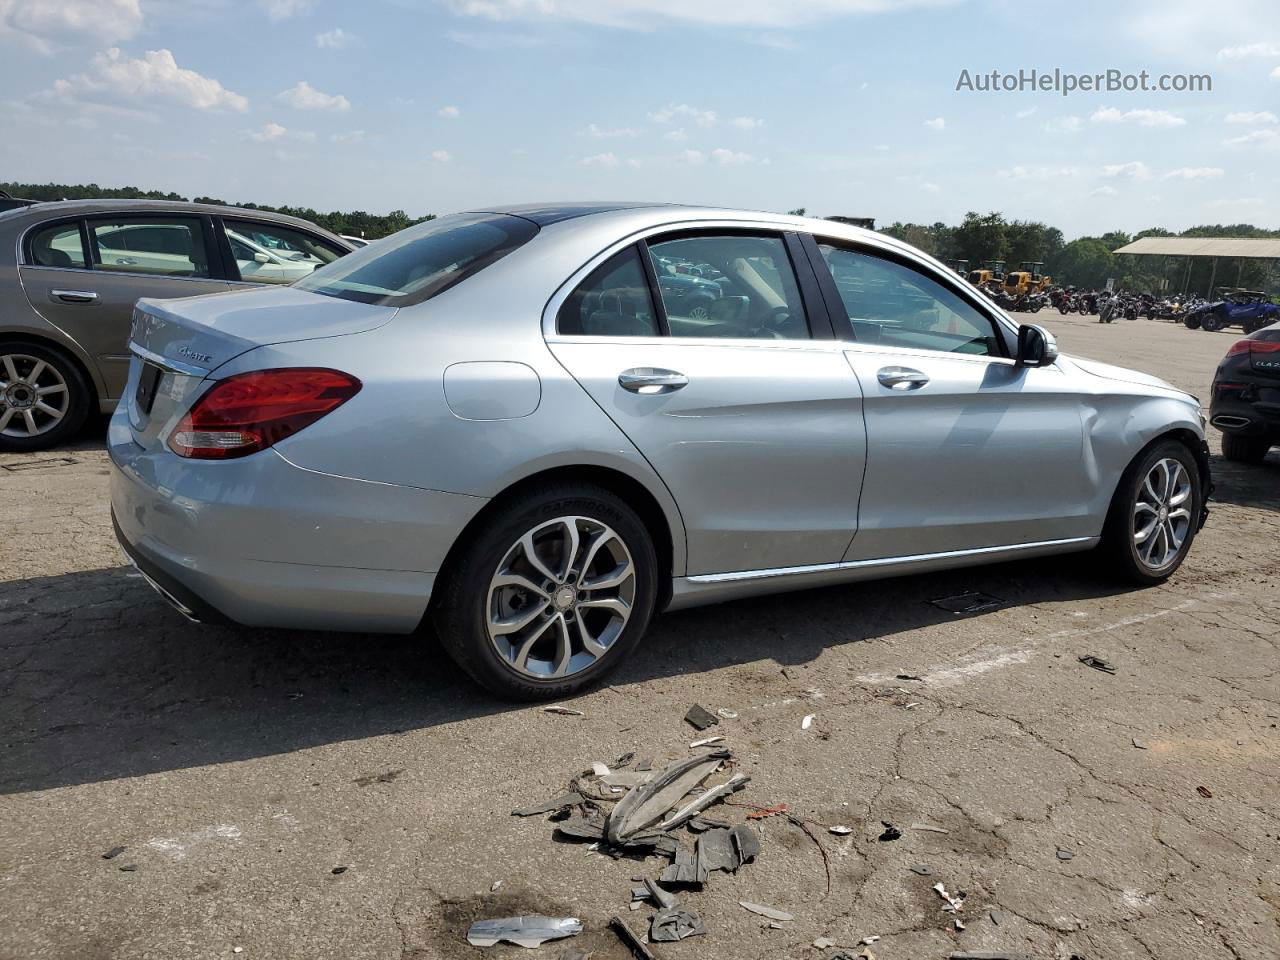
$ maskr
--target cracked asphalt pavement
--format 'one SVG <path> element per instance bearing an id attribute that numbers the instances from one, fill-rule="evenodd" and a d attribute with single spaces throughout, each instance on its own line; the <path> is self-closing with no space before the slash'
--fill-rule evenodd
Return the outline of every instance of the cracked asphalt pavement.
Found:
<path id="1" fill-rule="evenodd" d="M 556 957 L 569 944 L 604 960 L 628 956 L 606 926 L 619 913 L 638 930 L 650 911 L 627 912 L 631 876 L 656 870 L 553 841 L 546 817 L 514 818 L 509 812 L 563 791 L 572 775 L 628 752 L 662 761 L 685 756 L 696 733 L 681 719 L 691 703 L 738 712 L 716 727 L 753 781 L 734 801 L 786 807 L 810 826 L 830 862 L 831 891 L 815 840 L 780 815 L 756 821 L 764 848 L 758 861 L 683 898 L 706 921 L 707 936 L 654 947 L 660 958 L 809 958 L 835 954 L 811 946 L 821 936 L 852 952 L 871 935 L 878 960 L 945 958 L 954 950 L 1016 952 L 1044 960 L 1162 958 L 1274 960 L 1280 952 L 1280 455 L 1252 468 L 1216 461 L 1217 503 L 1185 566 L 1166 586 L 1121 590 L 1096 575 L 1089 557 L 1026 562 L 777 596 L 664 616 L 611 684 L 574 700 L 583 718 L 494 702 L 475 689 L 426 639 L 292 633 L 192 626 L 170 610 L 121 559 L 106 511 L 107 472 L 100 431 L 74 447 L 40 455 L 0 455 L 0 649 L 0 958 L 375 958 Z M 1235 337 L 1142 320 L 1112 324 L 1040 313 L 1066 351 L 1153 372 L 1205 398 L 1216 363 Z M 582 917 L 583 935 L 533 951 L 465 945 L 470 920 L 526 912 Z M 926 602 L 972 589 L 1007 601 L 995 611 L 955 616 Z M 932 884 L 967 893 L 957 933 Z M 795 915 L 776 929 L 737 902 L 764 903 Z M 1110 660 L 1114 676 L 1080 664 L 1082 654 Z M 903 829 L 901 840 L 880 842 L 883 820 Z M 720 806 L 716 814 L 740 823 L 748 808 Z"/>

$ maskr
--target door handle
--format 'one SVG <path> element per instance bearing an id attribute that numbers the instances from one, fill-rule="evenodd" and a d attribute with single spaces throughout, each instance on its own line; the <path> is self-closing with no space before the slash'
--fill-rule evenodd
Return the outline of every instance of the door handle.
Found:
<path id="1" fill-rule="evenodd" d="M 893 390 L 904 391 L 917 389 L 927 384 L 930 379 L 924 372 L 911 368 L 898 366 L 882 367 L 878 372 L 877 377 L 880 384 Z"/>
<path id="2" fill-rule="evenodd" d="M 679 372 L 666 369 L 646 367 L 642 368 L 632 368 L 619 374 L 618 379 L 619 385 L 624 389 L 634 393 L 648 395 L 669 393 L 682 388 L 688 384 L 688 378 Z"/>
<path id="3" fill-rule="evenodd" d="M 98 298 L 97 292 L 90 291 L 68 290 L 51 290 L 51 295 L 64 302 L 69 303 L 90 303 L 95 302 Z"/>

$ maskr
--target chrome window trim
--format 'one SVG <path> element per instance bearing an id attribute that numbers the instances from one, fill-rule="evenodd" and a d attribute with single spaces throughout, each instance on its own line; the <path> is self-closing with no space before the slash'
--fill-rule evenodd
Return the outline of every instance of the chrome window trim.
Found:
<path id="1" fill-rule="evenodd" d="M 711 584 L 763 579 L 910 564 L 922 562 L 1025 550 L 1080 545 L 1096 541 L 1097 537 L 1086 536 L 1070 538 L 940 552 L 920 555 L 913 555 L 811 565 L 686 576 L 687 581 L 698 584 Z"/>
<path id="2" fill-rule="evenodd" d="M 137 277 L 151 279 L 163 279 L 176 281 L 197 282 L 228 283 L 225 279 L 208 276 L 204 277 L 185 277 L 154 273 L 139 273 L 106 269 L 96 270 L 77 267 L 58 267 L 21 263 L 18 269 L 23 270 L 54 271 L 65 272 L 69 271 L 98 276 L 112 276 Z"/>

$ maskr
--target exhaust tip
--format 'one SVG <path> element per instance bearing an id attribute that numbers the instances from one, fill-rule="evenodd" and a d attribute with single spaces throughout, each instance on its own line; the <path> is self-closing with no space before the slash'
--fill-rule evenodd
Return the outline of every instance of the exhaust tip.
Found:
<path id="1" fill-rule="evenodd" d="M 1212 426 L 1229 429 L 1236 429 L 1248 426 L 1251 422 L 1248 418 L 1236 416 L 1224 415 L 1220 415 L 1211 420 Z"/>

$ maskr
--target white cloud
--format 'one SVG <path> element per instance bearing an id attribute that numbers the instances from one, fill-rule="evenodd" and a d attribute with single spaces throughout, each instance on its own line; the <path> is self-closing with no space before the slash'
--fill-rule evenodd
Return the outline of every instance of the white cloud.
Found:
<path id="1" fill-rule="evenodd" d="M 1006 179 L 1040 181 L 1047 181 L 1076 176 L 1079 172 L 1078 168 L 1070 167 L 1032 166 L 1032 167 L 1016 165 L 1011 168 L 998 171 L 998 175 Z"/>
<path id="2" fill-rule="evenodd" d="M 476 50 L 489 51 L 536 47 L 543 42 L 541 38 L 529 34 L 519 33 L 500 33 L 492 31 L 476 32 L 452 30 L 446 32 L 445 37 L 452 42 Z"/>
<path id="3" fill-rule="evenodd" d="M 1043 124 L 1043 129 L 1049 133 L 1074 133 L 1080 131 L 1083 125 L 1083 121 L 1080 117 L 1072 115 L 1060 117 L 1051 119 Z"/>
<path id="4" fill-rule="evenodd" d="M 1270 77 L 1274 79 L 1280 79 L 1280 65 L 1271 71 Z"/>
<path id="5" fill-rule="evenodd" d="M 258 0 L 259 6 L 273 22 L 283 21 L 303 12 L 312 5 L 313 0 Z"/>
<path id="6" fill-rule="evenodd" d="M 662 135 L 662 139 L 676 142 L 680 142 L 688 139 L 688 135 L 683 128 L 680 128 L 666 132 Z"/>
<path id="7" fill-rule="evenodd" d="M 580 162 L 582 165 L 612 168 L 618 166 L 620 162 L 617 156 L 611 152 L 606 152 L 582 158 Z"/>
<path id="8" fill-rule="evenodd" d="M 747 116 L 741 116 L 731 119 L 730 124 L 734 127 L 745 130 L 752 130 L 760 128 L 764 125 L 764 120 L 758 118 Z"/>
<path id="9" fill-rule="evenodd" d="M 335 143 L 348 143 L 357 144 L 365 142 L 366 135 L 364 130 L 353 130 L 348 132 L 331 134 L 329 139 Z"/>
<path id="10" fill-rule="evenodd" d="M 1185 167 L 1172 170 L 1163 176 L 1167 179 L 1202 180 L 1222 177 L 1225 173 L 1224 169 L 1215 167 Z"/>
<path id="11" fill-rule="evenodd" d="M 666 123 L 677 117 L 687 118 L 700 127 L 710 127 L 716 125 L 717 119 L 716 111 L 700 109 L 683 103 L 681 104 L 671 104 L 659 110 L 648 114 L 649 120 L 659 123 Z"/>
<path id="12" fill-rule="evenodd" d="M 1224 145 L 1235 148 L 1257 147 L 1269 150 L 1280 149 L 1280 131 L 1269 129 L 1259 129 L 1243 135 L 1225 140 Z"/>
<path id="13" fill-rule="evenodd" d="M 354 38 L 340 27 L 332 30 L 316 34 L 314 40 L 317 47 L 323 49 L 341 49 L 349 46 Z"/>
<path id="14" fill-rule="evenodd" d="M 1218 58 L 1231 60 L 1258 57 L 1280 57 L 1280 44 L 1263 42 L 1256 42 L 1248 44 L 1220 49 L 1217 54 Z"/>
<path id="15" fill-rule="evenodd" d="M 1033 115 L 1037 112 L 1038 108 L 1034 107 L 1029 108 L 1017 111 L 1015 115 L 1016 119 L 1025 119 Z"/>
<path id="16" fill-rule="evenodd" d="M 451 161 L 452 157 L 448 151 L 441 149 L 437 149 L 432 151 L 430 155 L 432 159 L 437 162 L 444 163 Z"/>
<path id="17" fill-rule="evenodd" d="M 317 90 L 305 81 L 299 81 L 295 86 L 278 94 L 277 99 L 286 104 L 297 109 L 308 110 L 325 110 L 346 111 L 350 109 L 350 102 L 345 96 L 327 94 Z"/>
<path id="18" fill-rule="evenodd" d="M 717 148 L 711 151 L 711 158 L 717 163 L 723 165 L 739 165 L 751 163 L 754 159 L 751 155 L 722 148 Z"/>
<path id="19" fill-rule="evenodd" d="M 1257 112 L 1237 112 L 1228 114 L 1225 118 L 1225 123 L 1236 124 L 1276 124 L 1280 121 L 1275 114 L 1269 111 L 1261 111 Z"/>
<path id="20" fill-rule="evenodd" d="M 687 149 L 678 156 L 678 161 L 685 164 L 696 165 L 703 163 L 706 158 L 702 151 L 695 149 Z"/>
<path id="21" fill-rule="evenodd" d="M 143 26 L 143 15 L 139 0 L 0 0 L 0 36 L 11 31 L 35 48 L 48 54 L 53 51 L 44 38 L 85 37 L 101 43 L 113 43 L 134 36 Z"/>
<path id="22" fill-rule="evenodd" d="M 310 131 L 291 130 L 276 122 L 267 122 L 260 130 L 247 132 L 248 138 L 258 142 L 274 142 L 284 140 L 307 141 L 307 142 L 315 140 L 316 135 Z"/>
<path id="23" fill-rule="evenodd" d="M 596 139 L 628 139 L 637 137 L 640 133 L 636 129 L 627 127 L 617 128 L 603 128 L 591 122 L 581 134 Z"/>
<path id="24" fill-rule="evenodd" d="M 1150 178 L 1150 171 L 1146 164 L 1140 161 L 1135 161 L 1122 164 L 1107 165 L 1102 168 L 1102 175 L 1109 178 L 1122 179 L 1144 180 Z"/>
<path id="25" fill-rule="evenodd" d="M 1114 196 L 1118 194 L 1118 190 L 1112 186 L 1104 185 L 1093 190 L 1090 194 L 1092 196 Z"/>
<path id="26" fill-rule="evenodd" d="M 1094 123 L 1122 124 L 1132 122 L 1144 127 L 1163 128 L 1179 127 L 1186 124 L 1186 120 L 1168 111 L 1145 109 L 1135 109 L 1123 112 L 1115 108 L 1103 107 L 1094 112 L 1089 119 Z"/>
<path id="27" fill-rule="evenodd" d="M 90 73 L 77 74 L 57 81 L 45 96 L 66 101 L 127 100 L 166 99 L 194 109 L 245 111 L 248 107 L 248 99 L 225 88 L 219 81 L 178 66 L 172 53 L 166 49 L 147 51 L 141 59 L 126 58 L 117 47 L 93 57 Z"/>
<path id="28" fill-rule="evenodd" d="M 446 5 L 456 14 L 494 20 L 557 20 L 649 30 L 657 23 L 666 21 L 695 23 L 718 27 L 790 28 L 794 26 L 862 15 L 896 11 L 912 7 L 933 7 L 956 0 L 816 0 L 802 5 L 778 3 L 774 0 L 701 0 L 692 3 L 687 0 L 610 0 L 606 4 L 596 0 L 445 0 Z"/>
<path id="29" fill-rule="evenodd" d="M 461 111 L 457 106 L 447 105 L 442 107 L 437 111 L 437 115 L 443 118 L 450 119 L 458 119 L 461 115 Z"/>
<path id="30" fill-rule="evenodd" d="M 936 131 L 944 130 L 946 125 L 945 118 L 940 116 L 926 121 L 922 124 Z"/>

